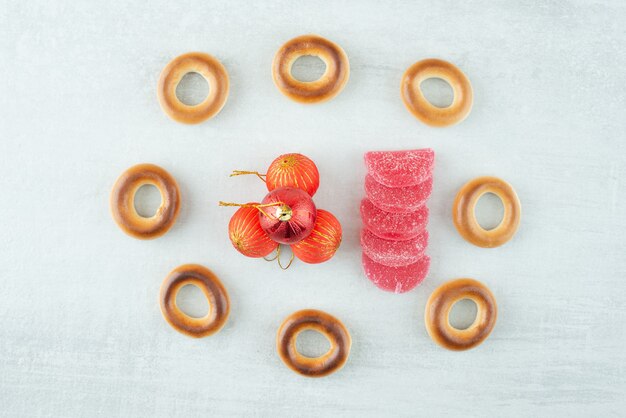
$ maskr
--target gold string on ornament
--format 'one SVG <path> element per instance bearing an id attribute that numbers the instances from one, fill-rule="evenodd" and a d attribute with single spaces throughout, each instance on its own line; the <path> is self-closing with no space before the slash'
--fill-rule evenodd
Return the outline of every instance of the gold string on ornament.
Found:
<path id="1" fill-rule="evenodd" d="M 265 257 L 264 258 L 265 261 L 271 262 L 276 260 L 279 266 L 282 270 L 287 270 L 292 264 L 294 260 L 295 256 L 296 255 L 292 252 L 290 259 L 287 265 L 285 266 L 282 265 L 280 257 L 281 255 L 281 250 L 282 246 L 280 243 L 277 247 L 275 256 L 273 258 L 269 259 Z"/>
<path id="2" fill-rule="evenodd" d="M 243 204 L 230 202 L 226 202 L 220 201 L 218 206 L 233 207 L 239 207 L 254 208 L 270 219 L 276 219 L 276 216 L 273 217 L 267 214 L 262 208 L 277 206 L 281 206 L 286 205 L 282 202 L 276 202 L 264 204 Z"/>
<path id="3" fill-rule="evenodd" d="M 280 244 L 278 244 L 275 251 L 276 251 L 274 256 L 271 258 L 263 257 L 264 260 L 268 262 L 276 261 L 280 254 Z"/>
<path id="4" fill-rule="evenodd" d="M 230 177 L 232 177 L 244 175 L 254 175 L 258 177 L 261 181 L 266 182 L 266 174 L 262 174 L 257 171 L 256 171 L 235 170 L 230 174 L 229 178 Z"/>

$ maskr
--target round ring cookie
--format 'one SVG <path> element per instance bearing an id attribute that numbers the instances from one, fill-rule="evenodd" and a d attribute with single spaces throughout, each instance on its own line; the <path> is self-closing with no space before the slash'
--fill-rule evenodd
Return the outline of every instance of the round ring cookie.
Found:
<path id="1" fill-rule="evenodd" d="M 460 122 L 466 118 L 470 112 L 473 102 L 473 94 L 471 85 L 467 77 L 459 68 L 448 62 L 437 59 L 425 59 L 414 64 L 407 69 L 402 78 L 401 85 L 401 96 L 406 108 L 418 119 L 429 126 L 442 127 L 452 125 Z M 421 82 L 431 78 L 439 78 L 445 80 L 453 89 L 454 97 L 451 105 L 444 108 L 437 107 L 430 103 L 423 94 L 420 88 Z"/>
<path id="2" fill-rule="evenodd" d="M 464 278 L 451 281 L 440 286 L 431 294 L 427 302 L 425 312 L 425 323 L 428 333 L 435 342 L 447 349 L 459 351 L 474 348 L 485 340 L 494 328 L 497 317 L 497 307 L 495 298 L 489 289 L 479 281 Z M 476 319 L 467 329 L 460 330 L 453 327 L 449 322 L 449 314 L 454 304 L 463 299 L 469 299 L 475 302 L 477 309 Z"/>
<path id="3" fill-rule="evenodd" d="M 339 320 L 331 315 L 322 311 L 311 309 L 294 312 L 284 320 L 277 333 L 277 351 L 282 361 L 295 372 L 308 377 L 323 377 L 335 372 L 344 366 L 349 356 L 351 345 L 351 338 L 349 332 Z M 305 330 L 313 330 L 319 332 L 329 340 L 330 348 L 326 354 L 316 358 L 305 357 L 297 351 L 296 342 L 298 334 Z"/>
<path id="4" fill-rule="evenodd" d="M 112 190 L 110 198 L 110 206 L 112 215 L 115 221 L 122 230 L 129 235 L 139 239 L 154 239 L 166 233 L 174 224 L 178 216 L 180 208 L 180 193 L 178 185 L 175 180 L 167 171 L 160 167 L 152 164 L 140 164 L 127 169 L 117 180 Z M 162 203 L 153 217 L 143 217 L 137 213 L 134 203 L 135 193 L 144 185 L 153 185 L 160 191 Z"/>
<path id="5" fill-rule="evenodd" d="M 196 124 L 204 121 L 218 114 L 226 103 L 229 91 L 229 79 L 227 71 L 220 61 L 207 53 L 191 52 L 179 56 L 174 59 L 163 69 L 158 82 L 157 93 L 159 102 L 164 112 L 175 121 L 188 124 Z M 206 98 L 200 103 L 196 105 L 188 105 L 180 101 L 176 95 L 176 88 L 183 77 L 192 71 L 203 76 L 209 85 L 209 92 Z"/>
<path id="6" fill-rule="evenodd" d="M 348 58 L 343 49 L 335 43 L 317 35 L 304 35 L 288 40 L 277 52 L 272 63 L 272 73 L 274 82 L 278 89 L 286 96 L 295 101 L 303 103 L 317 103 L 329 100 L 339 94 L 348 81 L 350 70 Z M 326 65 L 325 73 L 317 80 L 308 82 L 297 80 L 291 73 L 293 63 L 299 58 L 306 55 L 319 57 Z"/>
<path id="7" fill-rule="evenodd" d="M 477 246 L 487 248 L 497 247 L 509 241 L 516 234 L 521 218 L 521 204 L 515 191 L 509 183 L 499 178 L 486 176 L 473 179 L 464 185 L 458 192 L 453 205 L 453 220 L 456 228 L 462 237 L 469 242 Z M 479 198 L 487 193 L 493 193 L 501 199 L 504 207 L 504 214 L 501 223 L 493 229 L 486 230 L 480 226 L 475 215 L 475 208 Z"/>
<path id="8" fill-rule="evenodd" d="M 178 267 L 168 274 L 161 286 L 160 295 L 160 307 L 164 318 L 174 329 L 190 337 L 199 338 L 211 335 L 219 331 L 225 324 L 228 318 L 230 306 L 228 294 L 222 283 L 212 271 L 200 265 L 194 264 L 187 264 Z M 191 317 L 181 311 L 176 302 L 177 295 L 181 288 L 189 284 L 197 286 L 203 293 L 208 301 L 209 311 L 204 317 L 200 318 Z"/>

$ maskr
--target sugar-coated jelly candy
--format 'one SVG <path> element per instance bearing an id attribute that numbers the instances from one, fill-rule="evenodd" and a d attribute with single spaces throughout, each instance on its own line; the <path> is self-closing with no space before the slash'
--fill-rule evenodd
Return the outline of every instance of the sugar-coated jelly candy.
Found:
<path id="1" fill-rule="evenodd" d="M 362 262 L 365 273 L 369 280 L 382 290 L 398 293 L 404 293 L 414 288 L 423 281 L 428 273 L 430 265 L 430 259 L 428 255 L 424 255 L 415 263 L 401 267 L 391 267 L 383 265 L 372 260 L 364 252 L 362 258 Z"/>
<path id="2" fill-rule="evenodd" d="M 434 163 L 434 151 L 429 148 L 422 149 L 401 151 L 372 151 L 365 153 L 365 163 L 369 174 L 378 182 L 389 187 L 399 187 L 412 186 L 421 183 L 432 174 Z"/>
<path id="3" fill-rule="evenodd" d="M 420 206 L 416 211 L 407 213 L 392 213 L 384 211 L 378 208 L 368 199 L 362 199 L 360 209 L 362 220 L 366 228 L 375 235 L 381 238 L 391 240 L 408 240 L 414 238 L 424 231 L 428 223 L 429 210 L 426 205 Z"/>
<path id="4" fill-rule="evenodd" d="M 395 213 L 404 213 L 416 211 L 419 207 L 424 205 L 430 196 L 433 186 L 433 177 L 429 177 L 423 182 L 413 186 L 397 187 L 389 187 L 377 182 L 371 175 L 367 175 L 365 181 L 365 187 L 366 195 L 374 205 L 384 211 Z"/>
<path id="5" fill-rule="evenodd" d="M 376 236 L 369 231 L 365 229 L 361 231 L 361 245 L 364 253 L 370 258 L 376 262 L 388 266 L 395 267 L 404 266 L 415 263 L 425 252 L 428 242 L 428 232 L 425 230 L 415 238 L 409 240 L 399 241 L 395 241 L 383 239 Z"/>

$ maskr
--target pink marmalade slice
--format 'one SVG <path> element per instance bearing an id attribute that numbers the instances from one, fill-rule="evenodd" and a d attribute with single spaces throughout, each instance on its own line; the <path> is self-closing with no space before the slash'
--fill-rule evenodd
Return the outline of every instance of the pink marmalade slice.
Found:
<path id="1" fill-rule="evenodd" d="M 426 254 L 415 263 L 402 267 L 391 267 L 380 264 L 372 260 L 364 253 L 362 259 L 363 268 L 368 279 L 374 283 L 380 289 L 396 293 L 403 293 L 413 289 L 424 280 L 429 271 L 430 259 Z"/>
<path id="2" fill-rule="evenodd" d="M 376 236 L 367 230 L 362 230 L 361 235 L 361 244 L 364 254 L 377 263 L 392 267 L 398 267 L 410 265 L 418 261 L 423 255 L 428 244 L 428 240 L 429 236 L 426 230 L 412 240 L 398 241 L 385 240 Z"/>
<path id="3" fill-rule="evenodd" d="M 378 182 L 389 187 L 398 187 L 413 186 L 422 182 L 427 178 L 431 176 L 434 165 L 434 151 L 429 148 L 422 149 L 401 151 L 372 151 L 365 153 L 365 163 L 369 174 Z"/>
<path id="4" fill-rule="evenodd" d="M 402 213 L 392 213 L 384 211 L 378 208 L 368 199 L 364 198 L 361 202 L 360 210 L 363 223 L 367 229 L 375 235 L 381 238 L 391 240 L 406 240 L 414 238 L 424 231 L 428 223 L 429 211 L 426 205 L 420 206 L 416 211 L 404 214 Z"/>
<path id="5" fill-rule="evenodd" d="M 376 181 L 372 175 L 367 175 L 365 181 L 365 191 L 367 196 L 374 205 L 383 211 L 395 213 L 407 213 L 416 211 L 419 207 L 424 205 L 429 198 L 431 194 L 433 186 L 433 177 L 429 177 L 423 182 L 413 186 L 397 187 L 388 187 Z"/>

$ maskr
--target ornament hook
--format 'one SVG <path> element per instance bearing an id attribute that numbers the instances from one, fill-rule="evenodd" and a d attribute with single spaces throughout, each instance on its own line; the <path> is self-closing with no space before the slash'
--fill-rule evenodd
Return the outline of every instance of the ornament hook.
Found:
<path id="1" fill-rule="evenodd" d="M 233 170 L 229 177 L 233 177 L 243 175 L 254 175 L 258 177 L 261 181 L 266 182 L 266 174 L 262 174 L 257 171 L 234 170 Z"/>
<path id="2" fill-rule="evenodd" d="M 295 256 L 296 255 L 292 252 L 290 259 L 287 265 L 285 266 L 282 265 L 280 257 L 282 244 L 279 244 L 277 251 L 277 255 L 276 259 L 280 268 L 283 270 L 287 270 L 292 264 L 294 260 Z"/>
<path id="3" fill-rule="evenodd" d="M 284 205 L 284 202 L 276 202 L 264 204 L 254 204 L 250 203 L 246 204 L 219 201 L 219 206 L 234 207 L 240 207 L 255 208 L 265 216 L 271 219 L 276 219 L 276 216 L 273 217 L 267 214 L 262 208 L 278 206 Z"/>

